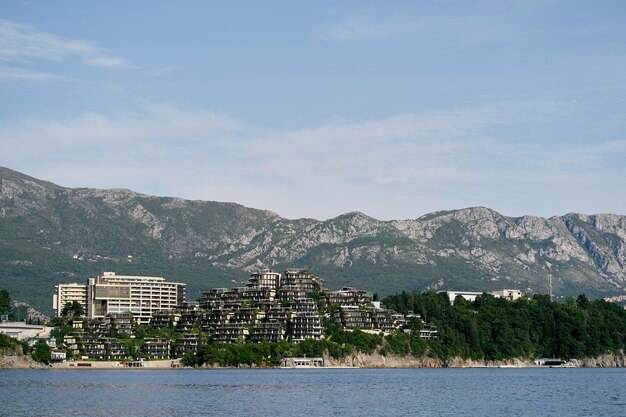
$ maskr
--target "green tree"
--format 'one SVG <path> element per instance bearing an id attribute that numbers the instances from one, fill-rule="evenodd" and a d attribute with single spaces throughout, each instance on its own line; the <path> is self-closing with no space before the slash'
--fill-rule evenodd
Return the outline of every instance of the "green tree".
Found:
<path id="1" fill-rule="evenodd" d="M 43 340 L 38 340 L 34 347 L 31 357 L 35 360 L 47 364 L 51 361 L 51 350 L 47 343 Z"/>
<path id="2" fill-rule="evenodd" d="M 20 342 L 22 347 L 22 351 L 25 355 L 31 352 L 32 349 L 31 348 L 26 339 L 25 339 Z"/>
<path id="3" fill-rule="evenodd" d="M 13 338 L 4 334 L 5 333 L 0 333 L 0 348 L 7 348 L 14 349 L 18 344 L 18 342 Z"/>
<path id="4" fill-rule="evenodd" d="M 406 320 L 405 324 L 403 326 L 404 329 L 406 329 L 410 330 L 414 332 L 418 332 L 423 329 L 423 324 L 420 318 L 414 316 L 412 317 L 407 317 Z"/>
<path id="5" fill-rule="evenodd" d="M 84 309 L 82 305 L 77 300 L 72 302 L 67 302 L 63 308 L 61 314 L 62 317 L 66 317 L 72 319 L 76 317 L 80 317 L 84 316 Z"/>
<path id="6" fill-rule="evenodd" d="M 182 360 L 183 365 L 186 366 L 191 366 L 191 367 L 195 366 L 198 362 L 198 360 L 194 352 L 190 349 L 188 349 L 184 354 Z"/>
<path id="7" fill-rule="evenodd" d="M 10 296 L 8 290 L 4 289 L 0 290 L 0 314 L 6 314 L 10 311 L 11 307 L 11 303 Z"/>

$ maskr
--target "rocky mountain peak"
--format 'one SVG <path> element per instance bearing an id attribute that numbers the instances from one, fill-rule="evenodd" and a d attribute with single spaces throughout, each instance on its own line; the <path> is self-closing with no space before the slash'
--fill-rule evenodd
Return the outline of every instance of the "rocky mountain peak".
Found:
<path id="1" fill-rule="evenodd" d="M 547 292 L 546 265 L 550 265 L 554 275 L 553 285 L 558 295 L 576 295 L 582 292 L 598 296 L 626 294 L 626 217 L 614 214 L 582 215 L 573 213 L 547 218 L 534 216 L 508 217 L 484 206 L 431 213 L 415 219 L 380 221 L 357 211 L 322 221 L 311 219 L 287 220 L 272 212 L 248 208 L 237 204 L 150 196 L 125 189 L 100 190 L 65 188 L 0 167 L 0 278 L 32 304 L 45 309 L 53 287 L 62 278 L 98 274 L 105 270 L 117 270 L 121 273 L 156 274 L 188 283 L 191 298 L 207 288 L 245 281 L 245 273 L 264 268 L 305 267 L 323 277 L 332 288 L 348 285 L 370 289 L 384 294 L 402 290 L 445 289 L 485 290 L 515 288 L 528 292 Z"/>

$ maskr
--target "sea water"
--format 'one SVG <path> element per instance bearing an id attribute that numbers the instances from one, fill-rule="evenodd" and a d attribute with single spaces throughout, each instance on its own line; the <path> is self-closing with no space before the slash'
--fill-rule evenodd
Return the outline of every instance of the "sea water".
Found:
<path id="1" fill-rule="evenodd" d="M 6 416 L 248 416 L 569 416 L 626 416 L 626 369 L 543 369 L 539 368 L 503 369 L 346 369 L 164 370 L 88 370 L 0 371 L 0 416 Z"/>

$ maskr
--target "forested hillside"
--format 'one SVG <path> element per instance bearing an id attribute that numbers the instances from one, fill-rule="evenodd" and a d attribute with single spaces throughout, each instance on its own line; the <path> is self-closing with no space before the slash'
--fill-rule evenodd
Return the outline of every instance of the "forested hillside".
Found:
<path id="1" fill-rule="evenodd" d="M 452 306 L 446 293 L 425 292 L 421 294 L 404 292 L 399 294 L 386 297 L 383 302 L 389 307 L 405 314 L 410 313 L 419 314 L 426 322 L 437 326 L 442 350 L 436 354 L 445 357 L 459 356 L 464 358 L 496 360 L 515 357 L 524 358 L 557 357 L 568 359 L 589 356 L 595 357 L 608 352 L 616 352 L 626 349 L 626 311 L 616 304 L 598 300 L 591 301 L 584 295 L 569 297 L 562 303 L 552 302 L 548 295 L 535 295 L 531 298 L 524 297 L 513 302 L 484 293 L 472 303 L 458 296 Z"/>

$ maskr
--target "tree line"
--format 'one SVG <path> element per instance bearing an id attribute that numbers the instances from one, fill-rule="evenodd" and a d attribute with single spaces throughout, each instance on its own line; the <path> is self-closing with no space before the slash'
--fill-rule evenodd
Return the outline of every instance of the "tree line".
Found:
<path id="1" fill-rule="evenodd" d="M 616 304 L 600 300 L 590 300 L 584 295 L 569 297 L 563 302 L 555 302 L 547 295 L 540 294 L 511 301 L 488 294 L 483 294 L 471 302 L 459 296 L 451 303 L 446 293 L 425 292 L 420 294 L 403 292 L 386 298 L 382 301 L 388 307 L 405 314 L 419 314 L 422 319 L 438 327 L 439 345 L 433 345 L 435 355 L 444 358 L 457 356 L 474 359 L 498 360 L 516 357 L 527 358 L 551 357 L 568 359 L 599 356 L 606 353 L 617 352 L 626 348 L 626 311 Z"/>
<path id="2" fill-rule="evenodd" d="M 446 293 L 426 292 L 403 292 L 383 299 L 384 306 L 407 315 L 406 324 L 396 332 L 373 334 L 356 329 L 346 330 L 328 313 L 323 319 L 325 337 L 321 340 L 262 342 L 219 343 L 200 331 L 199 326 L 193 330 L 201 337 L 198 352 L 187 351 L 182 358 L 185 365 L 254 366 L 278 366 L 283 357 L 302 356 L 310 357 L 326 355 L 339 359 L 355 352 L 420 357 L 428 356 L 446 360 L 452 357 L 479 360 L 499 360 L 513 358 L 538 358 L 542 357 L 568 359 L 597 356 L 626 350 L 626 311 L 616 304 L 600 300 L 590 300 L 584 295 L 569 297 L 563 302 L 552 301 L 549 296 L 540 294 L 511 301 L 485 293 L 471 302 L 458 296 L 451 304 Z M 131 356 L 140 356 L 143 339 L 149 337 L 164 337 L 174 341 L 179 335 L 172 329 L 156 329 L 149 325 L 142 325 L 137 328 L 135 339 L 127 339 Z M 82 316 L 82 306 L 70 304 L 64 308 L 63 317 L 54 320 L 57 327 L 53 334 L 61 344 L 63 335 L 71 333 L 73 329 L 67 323 L 68 318 Z M 438 337 L 433 340 L 424 340 L 419 337 L 424 324 L 437 330 Z M 49 355 L 41 343 L 30 352 L 34 357 L 45 362 Z M 0 335 L 0 347 L 13 348 L 18 343 Z M 27 343 L 21 343 L 25 353 L 30 349 Z M 0 294 L 4 296 L 4 309 L 9 294 Z"/>

